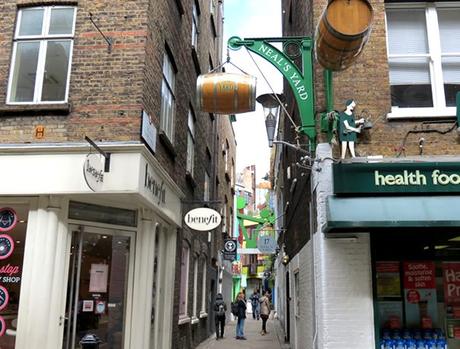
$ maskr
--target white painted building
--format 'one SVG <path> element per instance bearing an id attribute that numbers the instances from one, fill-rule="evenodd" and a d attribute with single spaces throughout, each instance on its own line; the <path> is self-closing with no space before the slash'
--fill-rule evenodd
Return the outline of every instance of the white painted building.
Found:
<path id="1" fill-rule="evenodd" d="M 2 146 L 0 158 L 3 169 L 1 174 L 0 205 L 2 212 L 14 212 L 18 223 L 2 233 L 12 237 L 15 245 L 7 247 L 15 250 L 8 258 L 17 269 L 9 275 L 20 277 L 2 283 L 10 293 L 10 306 L 2 314 L 6 327 L 5 340 L 16 341 L 16 348 L 43 348 L 75 348 L 78 344 L 80 331 L 85 331 L 85 324 L 97 322 L 94 333 L 105 340 L 100 349 L 118 345 L 127 348 L 170 348 L 173 322 L 172 313 L 177 229 L 181 226 L 182 216 L 180 202 L 183 194 L 144 146 L 139 144 L 100 145 L 104 151 L 111 154 L 109 172 L 103 172 L 103 177 L 94 192 L 87 183 L 96 171 L 84 173 L 84 165 L 88 153 L 96 151 L 87 144 L 65 145 L 36 145 L 27 146 Z M 1 278 L 9 271 L 2 270 Z"/>

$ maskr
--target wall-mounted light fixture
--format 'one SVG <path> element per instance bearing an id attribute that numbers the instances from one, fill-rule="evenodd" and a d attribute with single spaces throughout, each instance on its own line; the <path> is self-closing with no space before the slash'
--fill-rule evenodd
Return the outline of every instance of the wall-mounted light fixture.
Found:
<path id="1" fill-rule="evenodd" d="M 274 142 L 274 138 L 278 116 L 279 116 L 280 104 L 279 102 L 283 102 L 285 97 L 281 94 L 264 94 L 257 97 L 255 100 L 263 106 L 265 118 L 265 123 L 269 145 L 269 147 L 272 147 Z"/>

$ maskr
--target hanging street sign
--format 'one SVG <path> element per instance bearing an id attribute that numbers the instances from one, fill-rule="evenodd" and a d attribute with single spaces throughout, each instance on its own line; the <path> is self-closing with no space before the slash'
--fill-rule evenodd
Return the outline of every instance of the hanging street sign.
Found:
<path id="1" fill-rule="evenodd" d="M 232 261 L 236 260 L 237 250 L 237 239 L 225 239 L 224 242 L 223 259 Z"/>
<path id="2" fill-rule="evenodd" d="M 220 214 L 216 211 L 212 209 L 208 208 L 197 208 L 193 209 L 186 214 L 184 218 L 184 223 L 190 228 L 194 230 L 201 231 L 210 231 L 216 228 L 221 224 L 222 218 Z"/>
<path id="3" fill-rule="evenodd" d="M 259 236 L 257 243 L 257 246 L 261 254 L 274 254 L 276 250 L 277 244 L 276 240 L 271 236 Z"/>
<path id="4" fill-rule="evenodd" d="M 84 178 L 88 186 L 92 191 L 96 192 L 101 190 L 104 182 L 104 163 L 102 162 L 101 155 L 93 153 L 86 155 L 84 163 L 83 170 Z"/>

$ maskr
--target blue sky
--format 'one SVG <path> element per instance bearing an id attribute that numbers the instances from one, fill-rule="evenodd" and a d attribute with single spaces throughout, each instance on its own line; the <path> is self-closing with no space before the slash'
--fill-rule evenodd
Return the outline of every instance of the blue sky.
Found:
<path id="1" fill-rule="evenodd" d="M 281 5 L 280 0 L 224 0 L 224 43 L 232 36 L 238 36 L 242 38 L 259 37 L 281 37 Z M 251 113 L 237 114 L 237 122 L 233 124 L 235 131 L 237 143 L 237 153 L 236 170 L 240 171 L 245 166 L 255 164 L 257 172 L 257 182 L 269 169 L 269 162 L 270 150 L 267 140 L 262 107 L 257 103 L 257 110 Z M 258 69 L 244 48 L 237 51 L 230 51 L 231 62 L 246 72 L 257 77 L 257 96 L 266 93 L 273 93 Z M 282 92 L 282 76 L 272 65 L 252 53 L 252 55 L 277 94 Z M 234 72 L 239 71 L 228 66 L 227 71 Z M 224 57 L 226 54 L 226 49 L 224 49 Z"/>

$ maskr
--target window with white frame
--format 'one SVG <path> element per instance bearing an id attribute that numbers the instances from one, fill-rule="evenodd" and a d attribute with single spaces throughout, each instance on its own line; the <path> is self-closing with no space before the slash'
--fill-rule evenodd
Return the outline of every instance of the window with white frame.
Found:
<path id="1" fill-rule="evenodd" d="M 206 170 L 205 172 L 204 189 L 204 195 L 203 200 L 205 201 L 209 201 L 210 199 L 210 189 L 211 181 L 210 176 Z"/>
<path id="2" fill-rule="evenodd" d="M 206 258 L 203 258 L 202 269 L 202 283 L 201 287 L 202 291 L 201 308 L 200 313 L 200 317 L 202 317 L 206 315 L 206 295 L 207 275 L 207 269 Z"/>
<path id="3" fill-rule="evenodd" d="M 188 293 L 189 265 L 190 249 L 187 243 L 184 243 L 182 247 L 181 264 L 181 273 L 180 288 L 179 311 L 179 321 L 184 318 L 188 318 L 187 310 L 188 304 Z"/>
<path id="4" fill-rule="evenodd" d="M 175 103 L 175 82 L 176 72 L 169 55 L 165 52 L 163 62 L 163 75 L 161 93 L 161 101 L 160 124 L 161 130 L 164 132 L 171 142 L 173 142 L 174 132 L 174 125 Z"/>
<path id="5" fill-rule="evenodd" d="M 199 14 L 197 5 L 195 1 L 193 1 L 192 10 L 192 45 L 195 49 L 197 48 L 199 31 Z"/>
<path id="6" fill-rule="evenodd" d="M 198 292 L 198 256 L 194 256 L 194 271 L 193 280 L 194 278 L 193 285 L 193 301 L 192 320 L 197 318 L 197 312 Z"/>
<path id="7" fill-rule="evenodd" d="M 460 88 L 460 20 L 460 3 L 438 3 L 386 4 L 386 17 L 388 41 L 388 55 L 390 74 L 392 109 L 393 116 L 438 116 L 455 115 L 455 94 Z"/>
<path id="8" fill-rule="evenodd" d="M 195 117 L 193 112 L 190 108 L 188 114 L 188 120 L 187 143 L 187 150 L 186 169 L 189 174 L 193 177 L 194 171 L 195 145 Z"/>
<path id="9" fill-rule="evenodd" d="M 7 101 L 10 104 L 34 104 L 63 103 L 67 102 L 70 72 L 75 26 L 76 8 L 67 6 L 45 6 L 19 9 L 14 37 Z"/>

